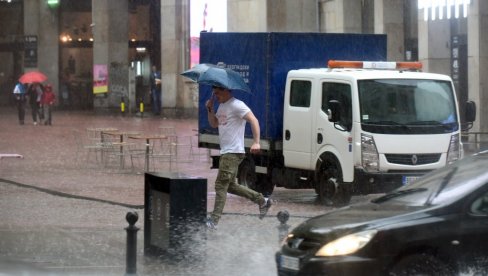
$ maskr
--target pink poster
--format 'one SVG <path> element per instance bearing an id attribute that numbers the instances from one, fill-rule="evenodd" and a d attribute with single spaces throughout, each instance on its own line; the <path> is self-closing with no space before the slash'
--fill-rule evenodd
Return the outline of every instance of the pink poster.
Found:
<path id="1" fill-rule="evenodd" d="M 96 94 L 103 93 L 107 93 L 108 91 L 108 69 L 106 64 L 95 64 L 93 70 L 93 93 Z"/>

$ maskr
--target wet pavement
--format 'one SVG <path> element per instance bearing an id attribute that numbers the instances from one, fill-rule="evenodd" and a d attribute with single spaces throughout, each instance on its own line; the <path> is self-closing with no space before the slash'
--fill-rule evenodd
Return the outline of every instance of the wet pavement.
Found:
<path id="1" fill-rule="evenodd" d="M 121 275 L 126 273 L 126 233 L 124 229 L 128 224 L 125 219 L 127 212 L 135 211 L 140 215 L 138 220 L 137 275 L 276 275 L 274 254 L 279 247 L 279 223 L 275 215 L 281 210 L 288 210 L 291 215 L 288 224 L 292 227 L 306 219 L 330 209 L 316 203 L 314 190 L 291 190 L 276 188 L 272 196 L 276 202 L 266 218 L 258 220 L 258 207 L 247 200 L 230 195 L 217 231 L 207 232 L 204 244 L 195 243 L 195 249 L 185 253 L 181 259 L 174 259 L 168 254 L 157 257 L 144 255 L 144 177 L 141 164 L 137 164 L 133 170 L 128 166 L 122 171 L 115 165 L 101 166 L 93 156 L 88 162 L 77 161 L 74 130 L 84 133 L 87 128 L 113 127 L 123 130 L 137 131 L 150 134 L 159 133 L 159 126 L 174 126 L 179 136 L 196 135 L 197 122 L 196 118 L 176 119 L 148 116 L 143 118 L 116 114 L 96 114 L 92 111 L 54 111 L 52 126 L 33 125 L 30 117 L 26 116 L 26 125 L 18 125 L 15 108 L 3 107 L 0 111 L 0 153 L 10 153 L 21 154 L 24 158 L 5 158 L 0 160 L 0 275 Z M 201 149 L 202 153 L 191 162 L 180 163 L 171 170 L 208 179 L 207 211 L 213 209 L 215 170 L 210 170 L 210 162 L 206 156 L 206 150 Z M 170 168 L 161 166 L 159 172 Z"/>

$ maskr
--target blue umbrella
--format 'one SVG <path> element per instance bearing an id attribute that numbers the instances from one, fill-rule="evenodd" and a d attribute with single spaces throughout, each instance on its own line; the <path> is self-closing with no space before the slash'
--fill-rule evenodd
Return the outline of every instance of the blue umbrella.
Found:
<path id="1" fill-rule="evenodd" d="M 239 73 L 228 68 L 224 68 L 211 64 L 198 64 L 192 68 L 180 74 L 186 77 L 201 84 L 205 84 L 215 86 L 226 88 L 230 90 L 240 90 L 251 93 L 251 91 L 249 87 Z"/>

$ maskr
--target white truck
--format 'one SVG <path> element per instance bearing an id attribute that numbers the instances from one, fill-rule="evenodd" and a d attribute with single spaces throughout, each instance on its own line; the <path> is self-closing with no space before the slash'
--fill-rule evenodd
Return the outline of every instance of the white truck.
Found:
<path id="1" fill-rule="evenodd" d="M 442 167 L 459 159 L 463 156 L 459 110 L 452 81 L 448 76 L 407 70 L 412 69 L 417 70 L 422 66 L 418 63 L 368 62 L 352 62 L 330 61 L 327 69 L 313 69 L 293 70 L 288 73 L 285 94 L 283 155 L 284 159 L 284 168 L 295 168 L 306 171 L 314 171 L 313 176 L 305 177 L 315 180 L 314 187 L 320 196 L 335 203 L 347 202 L 351 194 L 358 193 L 364 194 L 385 191 L 414 181 L 421 174 Z M 466 121 L 474 121 L 475 109 L 473 102 L 468 102 Z M 283 178 L 275 183 L 285 182 L 293 177 L 283 173 Z M 313 137 L 313 139 L 301 139 L 301 135 Z"/>
<path id="2" fill-rule="evenodd" d="M 453 83 L 450 76 L 421 72 L 422 65 L 417 62 L 373 62 L 329 60 L 328 66 L 323 68 L 297 69 L 287 71 L 282 95 L 277 104 L 269 99 L 264 100 L 259 90 L 250 95 L 239 95 L 251 108 L 260 122 L 262 130 L 262 153 L 258 155 L 247 154 L 247 158 L 241 163 L 238 174 L 238 182 L 264 193 L 271 193 L 275 186 L 290 188 L 314 188 L 320 199 L 327 204 L 340 205 L 348 203 L 352 195 L 385 192 L 397 187 L 408 184 L 427 172 L 434 170 L 462 158 L 461 123 L 459 108 Z M 199 140 L 201 147 L 218 148 L 217 133 L 205 124 L 206 116 L 201 115 L 199 125 Z M 465 104 L 464 122 L 474 122 L 476 107 L 472 101 Z M 273 122 L 278 124 L 281 131 L 280 137 L 267 134 Z M 245 64 L 241 73 L 252 78 L 253 63 Z M 200 94 L 200 105 L 208 96 L 203 89 Z M 247 131 L 246 146 L 251 145 L 251 134 Z M 278 108 L 282 111 L 282 115 L 272 113 Z M 218 155 L 214 160 L 214 166 L 218 167 Z M 267 103 L 263 109 L 259 107 L 262 101 Z M 229 64 L 225 59 L 218 61 Z"/>

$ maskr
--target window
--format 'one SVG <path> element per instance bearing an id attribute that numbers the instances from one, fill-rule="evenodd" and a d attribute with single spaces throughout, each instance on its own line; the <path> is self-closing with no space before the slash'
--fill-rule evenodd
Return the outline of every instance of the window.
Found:
<path id="1" fill-rule="evenodd" d="M 311 95 L 311 82 L 309 81 L 294 80 L 291 82 L 290 99 L 290 106 L 299 107 L 310 107 Z"/>
<path id="2" fill-rule="evenodd" d="M 323 112 L 327 113 L 329 106 L 329 101 L 334 100 L 339 101 L 340 105 L 340 119 L 338 124 L 342 126 L 347 130 L 351 130 L 352 126 L 352 110 L 351 89 L 350 85 L 342 83 L 330 83 L 324 82 L 322 85 L 322 103 L 321 108 Z"/>
<path id="3" fill-rule="evenodd" d="M 358 87 L 360 107 L 360 117 L 363 130 L 371 132 L 380 133 L 399 134 L 448 133 L 458 129 L 455 101 L 450 81 L 446 81 L 422 79 L 373 79 L 371 80 L 362 80 L 358 81 Z"/>

